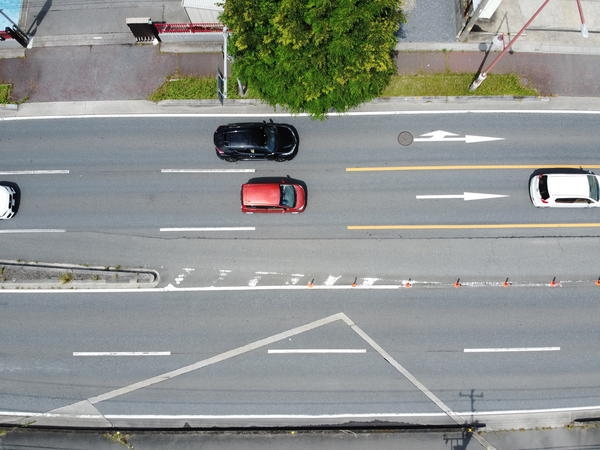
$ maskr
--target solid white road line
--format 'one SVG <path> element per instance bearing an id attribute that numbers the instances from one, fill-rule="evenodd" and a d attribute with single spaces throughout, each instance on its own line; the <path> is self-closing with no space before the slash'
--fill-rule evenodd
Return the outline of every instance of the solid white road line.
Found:
<path id="1" fill-rule="evenodd" d="M 45 116 L 22 116 L 0 117 L 0 122 L 7 121 L 85 119 L 140 118 L 146 119 L 153 118 L 161 119 L 166 118 L 214 118 L 237 117 L 255 117 L 259 118 L 270 117 L 308 117 L 308 113 L 272 113 L 267 112 L 263 113 L 176 113 L 172 114 L 158 113 L 138 113 L 130 114 L 126 113 L 106 114 L 49 115 Z M 328 117 L 359 116 L 423 115 L 492 114 L 515 114 L 554 115 L 558 114 L 569 115 L 600 115 L 600 110 L 567 110 L 563 109 L 547 110 L 526 109 L 522 110 L 514 109 L 490 109 L 484 110 L 466 109 L 464 110 L 417 110 L 373 111 L 355 111 L 327 114 Z"/>
<path id="2" fill-rule="evenodd" d="M 161 173 L 254 173 L 256 169 L 161 169 Z"/>
<path id="3" fill-rule="evenodd" d="M 269 349 L 267 354 L 351 354 L 366 353 L 366 349 Z"/>
<path id="4" fill-rule="evenodd" d="M 273 419 L 334 419 L 397 418 L 401 419 L 407 417 L 422 418 L 441 417 L 446 415 L 442 412 L 428 413 L 411 413 L 385 412 L 383 413 L 351 413 L 329 414 L 214 414 L 105 414 L 101 415 L 108 420 L 130 419 L 149 420 L 181 420 L 185 419 L 194 420 Z M 455 412 L 457 416 L 463 417 L 465 421 L 472 419 L 474 415 L 485 417 L 497 415 L 507 416 L 513 414 L 557 414 L 596 411 L 600 409 L 600 405 L 595 406 L 518 410 L 499 410 L 479 411 L 475 413 L 471 411 Z M 55 417 L 64 417 L 64 414 L 48 412 L 18 411 L 0 411 L 0 417 L 38 417 L 42 418 Z M 89 415 L 74 414 L 69 417 L 89 419 Z"/>
<path id="5" fill-rule="evenodd" d="M 172 352 L 168 351 L 161 351 L 157 352 L 73 352 L 73 356 L 170 356 Z"/>
<path id="6" fill-rule="evenodd" d="M 0 171 L 0 175 L 34 175 L 55 174 L 68 174 L 71 172 L 68 170 L 23 170 L 19 171 Z"/>
<path id="7" fill-rule="evenodd" d="M 464 349 L 464 353 L 482 353 L 505 352 L 531 352 L 554 351 L 560 351 L 560 347 L 524 347 L 520 348 L 478 348 Z"/>
<path id="8" fill-rule="evenodd" d="M 0 230 L 0 233 L 8 234 L 15 233 L 63 233 L 67 231 L 63 229 L 8 229 L 6 230 Z"/>
<path id="9" fill-rule="evenodd" d="M 171 232 L 192 231 L 255 231 L 255 227 L 189 227 L 185 228 L 184 226 L 180 228 L 160 228 L 160 232 Z"/>

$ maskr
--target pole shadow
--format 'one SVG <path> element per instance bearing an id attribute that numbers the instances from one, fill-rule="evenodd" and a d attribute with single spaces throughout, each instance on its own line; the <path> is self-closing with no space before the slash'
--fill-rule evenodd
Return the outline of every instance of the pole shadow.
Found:
<path id="1" fill-rule="evenodd" d="M 43 5 L 39 12 L 35 16 L 34 20 L 28 29 L 26 34 L 29 36 L 35 36 L 36 33 L 39 26 L 47 14 L 50 9 L 52 5 L 53 0 L 46 0 Z"/>

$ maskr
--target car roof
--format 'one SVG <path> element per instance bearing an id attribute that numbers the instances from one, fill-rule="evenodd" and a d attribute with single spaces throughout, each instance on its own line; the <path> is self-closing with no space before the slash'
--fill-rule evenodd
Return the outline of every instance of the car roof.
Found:
<path id="1" fill-rule="evenodd" d="M 276 183 L 262 183 L 258 184 L 243 184 L 243 199 L 245 205 L 262 206 L 272 206 L 279 205 L 281 198 L 280 189 L 280 185 Z"/>
<path id="2" fill-rule="evenodd" d="M 548 191 L 552 197 L 575 197 L 579 198 L 583 197 L 588 198 L 590 195 L 590 187 L 588 179 L 588 174 L 546 174 L 547 180 Z"/>

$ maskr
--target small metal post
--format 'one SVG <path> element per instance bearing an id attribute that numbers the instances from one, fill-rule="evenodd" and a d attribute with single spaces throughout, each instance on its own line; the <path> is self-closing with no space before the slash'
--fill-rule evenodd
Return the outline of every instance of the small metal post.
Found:
<path id="1" fill-rule="evenodd" d="M 228 29 L 225 25 L 223 28 L 223 41 L 224 39 L 223 48 L 223 67 L 224 65 L 223 74 L 223 92 L 222 94 L 224 99 L 226 99 L 228 94 L 227 79 L 228 81 L 228 35 L 229 37 Z"/>

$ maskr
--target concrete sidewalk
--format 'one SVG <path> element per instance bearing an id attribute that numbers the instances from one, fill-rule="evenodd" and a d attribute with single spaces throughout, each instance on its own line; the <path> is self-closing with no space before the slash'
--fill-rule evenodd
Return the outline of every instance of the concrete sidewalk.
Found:
<path id="1" fill-rule="evenodd" d="M 0 81 L 13 84 L 12 96 L 16 101 L 40 102 L 144 99 L 170 75 L 176 73 L 213 77 L 222 60 L 218 43 L 171 46 L 136 43 L 125 22 L 126 17 L 151 17 L 154 21 L 186 22 L 187 18 L 179 0 L 133 4 L 116 0 L 75 4 L 47 0 L 43 2 L 27 2 L 22 12 L 20 26 L 34 36 L 31 49 L 15 49 L 7 40 L 0 44 Z M 541 91 L 542 95 L 567 96 L 600 96 L 600 85 L 597 81 L 600 67 L 600 2 L 582 0 L 590 36 L 585 40 L 579 33 L 579 15 L 575 0 L 552 0 L 514 46 L 515 53 L 506 55 L 494 69 L 495 73 L 516 72 Z M 405 34 L 398 42 L 398 71 L 404 73 L 452 71 L 474 73 L 491 62 L 498 52 L 485 53 L 495 35 L 502 32 L 506 44 L 540 5 L 543 0 L 504 0 L 491 21 L 477 23 L 480 31 L 471 33 L 467 42 L 456 42 L 445 27 L 442 42 L 422 42 L 423 37 L 431 37 L 431 31 L 422 33 L 427 26 L 419 26 L 416 21 L 441 26 L 442 17 L 426 5 L 429 0 L 412 0 L 407 3 L 408 22 Z M 179 53 L 192 50 L 197 53 Z"/>

